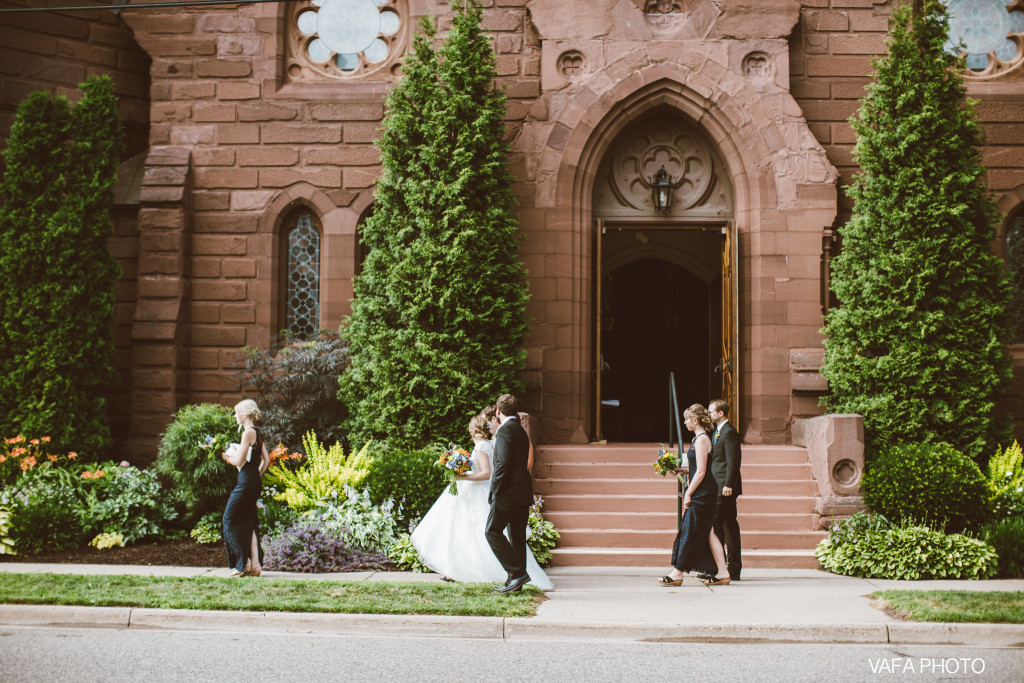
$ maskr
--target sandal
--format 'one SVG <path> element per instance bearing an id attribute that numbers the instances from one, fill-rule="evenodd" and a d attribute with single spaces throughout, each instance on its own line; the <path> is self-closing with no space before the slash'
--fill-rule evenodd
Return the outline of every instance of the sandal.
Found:
<path id="1" fill-rule="evenodd" d="M 243 572 L 242 576 L 253 577 L 258 577 L 261 575 L 262 569 L 261 567 L 258 567 L 254 569 L 248 568 Z"/>
<path id="2" fill-rule="evenodd" d="M 728 585 L 731 581 L 731 577 L 719 578 L 715 577 L 712 581 L 705 581 L 705 585 L 712 586 L 724 585 Z"/>
<path id="3" fill-rule="evenodd" d="M 662 586 L 669 587 L 675 587 L 681 585 L 683 581 L 682 579 L 673 580 L 667 575 L 657 579 L 657 583 Z"/>
<path id="4" fill-rule="evenodd" d="M 233 570 L 228 576 L 228 578 L 239 578 L 245 576 L 246 574 L 245 572 L 241 572 L 237 570 Z"/>
<path id="5" fill-rule="evenodd" d="M 455 582 L 455 580 L 447 576 L 442 575 L 439 579 L 445 582 Z"/>

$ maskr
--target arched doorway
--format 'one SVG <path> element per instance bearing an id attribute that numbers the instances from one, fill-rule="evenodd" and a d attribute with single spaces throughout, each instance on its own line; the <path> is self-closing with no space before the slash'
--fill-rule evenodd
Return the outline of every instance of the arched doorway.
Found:
<path id="1" fill-rule="evenodd" d="M 655 442 L 669 439 L 669 376 L 673 373 L 680 408 L 729 395 L 735 324 L 731 238 L 732 188 L 716 150 L 693 123 L 673 110 L 662 109 L 645 116 L 620 134 L 600 164 L 594 195 L 596 269 L 600 276 L 595 283 L 595 418 L 597 438 L 615 442 Z M 658 211 L 654 205 L 652 187 L 656 173 L 663 167 L 672 181 L 672 201 L 667 210 Z"/>

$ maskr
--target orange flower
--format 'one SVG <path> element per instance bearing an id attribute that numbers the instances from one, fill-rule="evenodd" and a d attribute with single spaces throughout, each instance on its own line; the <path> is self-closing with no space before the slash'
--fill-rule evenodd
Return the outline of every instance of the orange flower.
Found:
<path id="1" fill-rule="evenodd" d="M 15 438 L 14 442 L 17 443 L 23 442 L 26 440 L 25 439 L 24 435 L 20 434 Z"/>
<path id="2" fill-rule="evenodd" d="M 4 439 L 4 443 L 7 444 L 11 444 L 16 443 L 19 441 L 18 437 L 9 437 Z"/>
<path id="3" fill-rule="evenodd" d="M 37 463 L 35 456 L 31 456 L 26 458 L 21 462 L 20 466 L 23 471 L 33 468 Z"/>
<path id="4" fill-rule="evenodd" d="M 78 455 L 77 452 L 69 452 L 67 457 L 72 460 L 77 459 Z"/>
<path id="5" fill-rule="evenodd" d="M 39 439 L 32 439 L 30 442 L 30 444 L 35 445 L 39 445 L 40 443 Z"/>
<path id="6" fill-rule="evenodd" d="M 48 455 L 47 457 L 50 462 L 55 462 L 58 460 L 58 456 L 54 455 Z"/>
<path id="7" fill-rule="evenodd" d="M 51 440 L 52 439 L 48 436 L 43 436 L 40 440 L 44 443 L 49 443 Z"/>
<path id="8" fill-rule="evenodd" d="M 19 457 L 24 454 L 28 452 L 24 447 L 15 447 L 11 452 L 11 457 Z"/>

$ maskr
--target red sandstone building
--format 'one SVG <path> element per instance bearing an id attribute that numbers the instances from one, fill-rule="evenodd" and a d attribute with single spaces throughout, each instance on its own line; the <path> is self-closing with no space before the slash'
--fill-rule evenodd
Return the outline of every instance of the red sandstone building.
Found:
<path id="1" fill-rule="evenodd" d="M 868 0 L 487 0 L 483 26 L 494 38 L 500 84 L 508 94 L 508 126 L 531 296 L 525 403 L 542 420 L 545 443 L 665 440 L 668 371 L 675 371 L 682 404 L 729 396 L 747 444 L 792 444 L 795 420 L 820 414 L 823 309 L 832 232 L 850 213 L 842 189 L 855 172 L 850 118 L 864 94 L 874 56 L 883 53 L 891 3 Z M 380 160 L 375 147 L 385 99 L 420 16 L 438 16 L 443 30 L 451 8 L 440 0 L 303 0 L 260 4 L 0 15 L 0 135 L 7 135 L 16 104 L 34 89 L 70 94 L 90 73 L 113 74 L 130 143 L 118 186 L 113 249 L 124 268 L 116 309 L 117 364 L 124 382 L 112 399 L 113 427 L 121 450 L 136 461 L 148 462 L 173 410 L 186 403 L 236 401 L 233 361 L 241 345 L 266 346 L 277 329 L 336 328 L 347 313 L 360 260 L 359 225 L 372 210 Z M 983 151 L 990 186 L 1006 216 L 996 245 L 1024 291 L 1024 2 L 970 2 L 990 13 L 973 31 L 968 81 L 989 141 Z M 1014 345 L 1016 383 L 1003 402 L 1017 414 L 1017 434 L 1024 437 L 1024 345 Z M 672 192 L 670 208 L 658 210 L 651 188 L 663 167 Z M 5 0 L 0 7 L 27 5 L 26 0 Z"/>

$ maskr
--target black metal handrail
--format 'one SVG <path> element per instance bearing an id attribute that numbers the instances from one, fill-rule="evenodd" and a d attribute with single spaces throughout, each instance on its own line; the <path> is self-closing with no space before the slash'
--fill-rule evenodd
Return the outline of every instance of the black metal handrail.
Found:
<path id="1" fill-rule="evenodd" d="M 681 451 L 682 427 L 676 391 L 674 372 L 670 372 L 669 377 L 669 433 L 668 446 L 670 450 L 675 442 L 676 451 L 680 458 L 680 465 L 682 465 L 682 455 Z M 688 480 L 688 472 L 683 474 L 681 479 L 677 477 L 677 528 L 681 523 L 683 512 L 682 502 L 684 494 L 684 488 Z"/>

